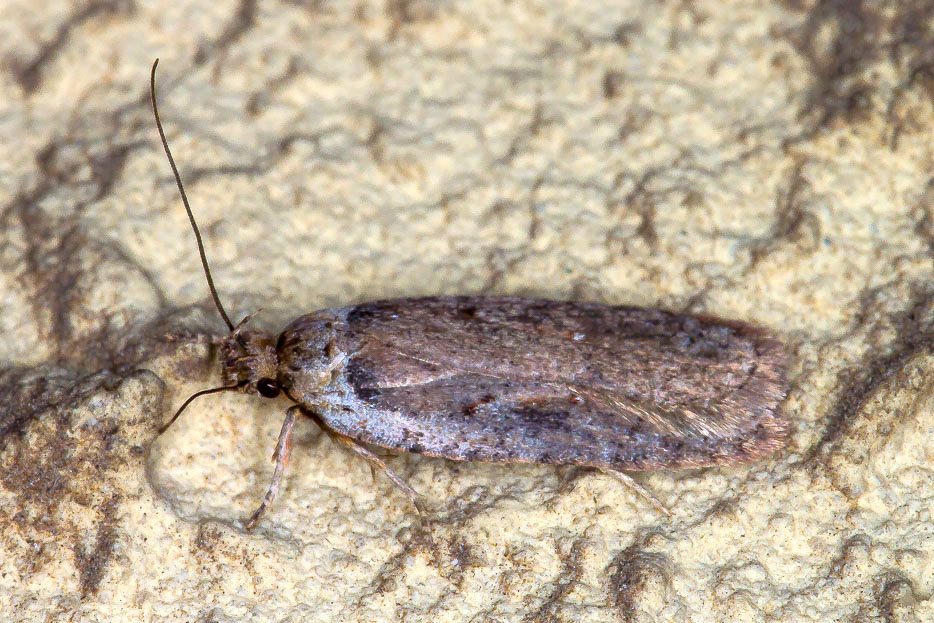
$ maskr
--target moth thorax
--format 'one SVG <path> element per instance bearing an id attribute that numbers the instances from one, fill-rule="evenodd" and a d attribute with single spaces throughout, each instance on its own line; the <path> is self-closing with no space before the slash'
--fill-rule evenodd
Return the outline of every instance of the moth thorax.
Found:
<path id="1" fill-rule="evenodd" d="M 275 339 L 271 334 L 260 331 L 242 331 L 238 334 L 232 334 L 224 338 L 220 348 L 223 381 L 225 385 L 240 385 L 244 392 L 266 395 L 265 391 L 257 390 L 257 384 L 266 385 L 277 380 L 278 359 L 275 346 Z"/>

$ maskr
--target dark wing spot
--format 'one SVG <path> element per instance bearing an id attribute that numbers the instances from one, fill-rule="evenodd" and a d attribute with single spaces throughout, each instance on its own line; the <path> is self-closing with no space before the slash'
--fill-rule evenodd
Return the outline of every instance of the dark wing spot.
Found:
<path id="1" fill-rule="evenodd" d="M 375 311 L 372 307 L 364 306 L 356 306 L 351 308 L 347 315 L 347 320 L 348 324 L 353 324 L 355 321 L 369 319 L 377 315 Z"/>
<path id="2" fill-rule="evenodd" d="M 475 401 L 464 405 L 461 410 L 462 415 L 466 417 L 470 417 L 478 415 L 479 407 L 495 402 L 498 399 L 496 395 L 489 393 L 483 395 Z"/>
<path id="3" fill-rule="evenodd" d="M 345 368 L 349 382 L 354 391 L 355 395 L 364 401 L 368 402 L 380 393 L 378 389 L 374 388 L 376 377 L 369 369 L 369 362 L 361 357 L 355 357 L 350 359 Z"/>

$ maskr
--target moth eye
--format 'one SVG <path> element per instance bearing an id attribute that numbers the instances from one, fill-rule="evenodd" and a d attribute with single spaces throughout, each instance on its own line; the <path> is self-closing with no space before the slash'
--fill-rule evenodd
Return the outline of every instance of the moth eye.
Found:
<path id="1" fill-rule="evenodd" d="M 260 395 L 267 398 L 273 398 L 279 395 L 280 390 L 277 384 L 274 380 L 267 378 L 261 378 L 257 384 L 257 389 Z"/>

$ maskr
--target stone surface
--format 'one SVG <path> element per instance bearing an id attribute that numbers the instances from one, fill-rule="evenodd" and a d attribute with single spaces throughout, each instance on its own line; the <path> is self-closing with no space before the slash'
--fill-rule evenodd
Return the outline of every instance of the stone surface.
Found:
<path id="1" fill-rule="evenodd" d="M 929 3 L 587 2 L 188 2 L 149 4 L 120 0 L 46 5 L 12 0 L 0 8 L 0 332 L 0 611 L 15 621 L 915 621 L 934 620 L 934 450 L 934 355 L 934 185 L 931 174 L 934 19 Z M 262 306 L 256 325 L 274 329 L 306 310 L 384 297 L 423 294 L 510 293 L 668 307 L 754 321 L 772 328 L 790 344 L 792 389 L 784 408 L 795 429 L 789 449 L 756 466 L 640 476 L 675 513 L 668 521 L 606 476 L 579 469 L 465 464 L 402 454 L 388 459 L 433 505 L 432 520 L 422 527 L 403 495 L 303 420 L 283 494 L 253 535 L 240 526 L 265 491 L 284 404 L 225 394 L 202 398 L 164 436 L 156 432 L 189 393 L 218 383 L 209 340 L 224 329 L 210 304 L 190 230 L 157 140 L 148 101 L 148 71 L 157 55 L 162 115 L 202 228 L 221 297 L 236 319 Z"/>

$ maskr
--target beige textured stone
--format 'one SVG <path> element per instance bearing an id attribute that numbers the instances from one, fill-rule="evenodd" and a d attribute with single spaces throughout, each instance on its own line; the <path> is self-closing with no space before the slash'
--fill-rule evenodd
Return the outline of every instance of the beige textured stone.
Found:
<path id="1" fill-rule="evenodd" d="M 587 1 L 135 2 L 120 0 L 52 5 L 10 0 L 0 6 L 0 383 L 0 613 L 4 621 L 919 621 L 934 620 L 934 445 L 934 328 L 934 209 L 931 57 L 934 17 L 927 3 L 812 3 Z M 188 394 L 219 382 L 209 340 L 224 328 L 209 302 L 192 237 L 158 142 L 148 103 L 148 68 L 157 55 L 162 116 L 204 234 L 221 298 L 236 319 L 262 306 L 256 325 L 276 330 L 303 311 L 384 297 L 422 294 L 509 293 L 669 307 L 754 321 L 772 328 L 790 344 L 792 389 L 784 408 L 795 429 L 788 449 L 755 466 L 639 476 L 674 512 L 669 521 L 607 476 L 581 469 L 471 464 L 401 454 L 387 459 L 434 507 L 426 526 L 392 485 L 302 420 L 282 495 L 252 535 L 240 526 L 268 486 L 272 452 L 285 404 L 229 394 L 202 398 L 162 437 L 156 431 Z"/>

